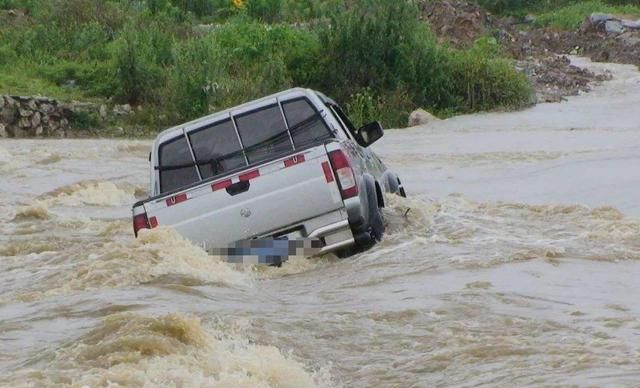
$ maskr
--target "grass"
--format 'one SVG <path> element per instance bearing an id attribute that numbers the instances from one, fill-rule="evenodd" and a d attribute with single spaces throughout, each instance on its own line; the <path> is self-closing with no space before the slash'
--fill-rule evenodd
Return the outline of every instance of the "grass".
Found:
<path id="1" fill-rule="evenodd" d="M 37 70 L 32 66 L 25 64 L 15 64 L 11 66 L 4 66 L 0 67 L 0 94 L 21 95 L 27 96 L 40 95 L 64 101 L 78 100 L 82 100 L 86 101 L 92 99 L 85 94 L 81 89 L 61 86 L 37 75 Z"/>
<path id="2" fill-rule="evenodd" d="M 24 0 L 31 4 L 30 13 L 15 24 L 0 23 L 0 94 L 43 95 L 61 100 L 107 100 L 111 103 L 136 105 L 136 114 L 127 118 L 129 125 L 160 129 L 218 110 L 294 86 L 312 87 L 329 94 L 349 109 L 357 121 L 362 123 L 378 119 L 386 126 L 404 126 L 412 109 L 421 108 L 446 115 L 504 108 L 518 108 L 530 103 L 531 88 L 526 79 L 490 42 L 480 42 L 470 50 L 454 50 L 440 45 L 419 16 L 419 9 L 413 1 L 363 0 L 346 3 L 342 0 L 253 0 L 247 8 L 233 8 L 227 0 L 172 1 L 156 0 L 137 2 L 126 0 L 57 0 L 54 8 L 49 1 Z M 213 20 L 215 27 L 199 32 L 194 27 Z M 0 6 L 11 7 L 15 0 L 0 0 Z M 90 117 L 79 124 L 86 127 L 96 124 Z M 302 20 L 304 25 L 290 24 Z"/>
<path id="3" fill-rule="evenodd" d="M 588 16 L 593 13 L 598 12 L 621 15 L 626 15 L 632 17 L 640 17 L 640 6 L 636 5 L 613 5 L 607 4 L 599 0 L 590 0 L 588 1 L 581 1 L 577 3 L 568 5 L 551 11 L 544 12 L 537 17 L 536 22 L 536 26 L 546 26 L 561 29 L 570 30 L 578 28 Z"/>

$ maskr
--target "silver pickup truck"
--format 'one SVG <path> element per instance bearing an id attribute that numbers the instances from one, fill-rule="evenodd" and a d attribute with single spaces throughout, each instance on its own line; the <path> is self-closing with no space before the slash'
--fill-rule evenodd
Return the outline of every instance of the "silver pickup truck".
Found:
<path id="1" fill-rule="evenodd" d="M 386 167 L 368 146 L 383 136 L 383 129 L 376 121 L 357 130 L 337 103 L 317 91 L 295 88 L 266 97 L 165 130 L 156 137 L 150 156 L 151 197 L 133 205 L 133 226 L 136 237 L 140 229 L 167 225 L 211 253 L 240 246 L 247 247 L 258 246 L 265 241 L 311 241 L 316 253 L 333 252 L 345 256 L 368 248 L 381 239 L 385 228 L 381 209 L 384 205 L 383 191 L 405 196 L 400 179 Z"/>

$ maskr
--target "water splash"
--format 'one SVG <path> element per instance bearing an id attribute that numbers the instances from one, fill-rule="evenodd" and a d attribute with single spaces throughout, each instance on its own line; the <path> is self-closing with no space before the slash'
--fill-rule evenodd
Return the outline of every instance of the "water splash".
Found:
<path id="1" fill-rule="evenodd" d="M 28 369 L 0 378 L 0 382 L 44 386 L 58 385 L 67 386 L 157 386 L 280 387 L 303 388 L 329 385 L 326 372 L 314 373 L 306 370 L 303 364 L 283 354 L 274 346 L 254 344 L 243 333 L 230 330 L 230 326 L 217 323 L 203 324 L 198 318 L 175 314 L 156 316 L 146 316 L 127 313 L 109 316 L 97 327 L 56 351 L 48 353 L 33 361 L 39 368 Z"/>
<path id="2" fill-rule="evenodd" d="M 71 206 L 85 206 L 85 205 L 102 207 L 121 206 L 127 205 L 135 202 L 136 192 L 137 187 L 129 184 L 117 184 L 110 181 L 84 181 L 72 185 L 61 187 L 45 195 L 45 200 L 53 204 Z"/>

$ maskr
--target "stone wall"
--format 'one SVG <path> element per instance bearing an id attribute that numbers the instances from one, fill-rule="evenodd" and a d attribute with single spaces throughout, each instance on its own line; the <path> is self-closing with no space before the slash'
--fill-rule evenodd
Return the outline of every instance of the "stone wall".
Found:
<path id="1" fill-rule="evenodd" d="M 0 95 L 0 137 L 13 137 L 17 138 L 46 136 L 63 137 L 69 128 L 69 119 L 71 112 L 65 105 L 61 104 L 57 101 L 46 97 L 33 97 Z"/>

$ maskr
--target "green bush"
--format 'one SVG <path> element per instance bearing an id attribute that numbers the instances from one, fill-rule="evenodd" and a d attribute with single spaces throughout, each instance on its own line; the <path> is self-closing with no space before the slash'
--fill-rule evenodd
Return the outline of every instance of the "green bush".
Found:
<path id="1" fill-rule="evenodd" d="M 176 64 L 170 74 L 170 89 L 167 95 L 171 95 L 175 105 L 177 118 L 188 119 L 236 104 L 293 86 L 294 80 L 304 80 L 311 67 L 310 61 L 320 48 L 309 35 L 286 26 L 277 26 L 272 28 L 244 19 L 237 19 L 221 27 L 203 38 L 187 42 L 178 49 Z"/>
<path id="2" fill-rule="evenodd" d="M 254 18 L 260 20 L 264 22 L 271 23 L 278 21 L 282 19 L 282 14 L 283 0 L 251 0 L 247 2 L 246 7 L 249 15 Z"/>
<path id="3" fill-rule="evenodd" d="M 170 4 L 168 0 L 146 0 L 146 3 L 148 8 L 152 15 L 156 15 L 159 13 L 166 11 Z"/>
<path id="4" fill-rule="evenodd" d="M 640 0 L 605 0 L 601 1 L 569 0 L 477 0 L 479 4 L 492 12 L 500 14 L 507 14 L 519 16 L 523 16 L 529 13 L 550 13 L 544 18 L 551 18 L 552 14 L 557 10 L 569 7 L 571 11 L 563 15 L 558 15 L 556 19 L 560 21 L 552 24 L 558 27 L 567 28 L 571 28 L 575 27 L 577 18 L 581 22 L 586 15 L 584 10 L 590 10 L 586 12 L 612 12 L 609 5 L 622 6 L 640 6 Z M 593 7 L 594 3 L 598 3 L 594 9 Z"/>
<path id="5" fill-rule="evenodd" d="M 450 59 L 451 82 L 450 87 L 452 92 L 459 101 L 453 106 L 459 111 L 470 112 L 494 109 L 498 107 L 511 108 L 521 108 L 533 102 L 532 90 L 528 80 L 524 74 L 514 71 L 512 62 L 505 59 L 496 59 L 488 54 L 481 49 L 477 48 L 472 50 L 454 52 Z"/>
<path id="6" fill-rule="evenodd" d="M 600 12 L 618 14 L 626 14 L 634 16 L 640 16 L 640 6 L 635 5 L 622 5 L 614 6 L 606 4 L 599 0 L 589 0 L 573 4 L 541 14 L 536 20 L 536 25 L 541 26 L 549 26 L 562 29 L 573 29 L 578 28 L 589 15 L 595 12 Z"/>
<path id="7" fill-rule="evenodd" d="M 404 125 L 409 110 L 416 107 L 424 107 L 436 111 L 468 112 L 493 108 L 499 106 L 522 106 L 530 102 L 531 89 L 525 77 L 517 72 L 511 62 L 494 58 L 499 54 L 500 49 L 495 40 L 481 40 L 474 49 L 466 51 L 455 51 L 440 47 L 433 36 L 419 19 L 416 7 L 410 2 L 390 2 L 382 0 L 365 0 L 365 6 L 335 15 L 331 20 L 331 28 L 325 28 L 321 34 L 322 50 L 319 69 L 313 85 L 343 101 L 349 101 L 356 115 L 374 112 L 364 102 L 372 98 L 371 107 L 389 103 L 386 96 L 395 93 L 404 97 L 395 99 L 396 106 L 377 109 L 379 114 L 390 109 L 402 109 L 403 115 L 394 117 L 387 125 Z M 375 118 L 360 117 L 359 120 L 367 121 Z"/>
<path id="8" fill-rule="evenodd" d="M 99 128 L 102 124 L 99 117 L 96 113 L 80 111 L 81 112 L 74 112 L 70 119 L 70 123 L 73 128 L 82 130 Z"/>
<path id="9" fill-rule="evenodd" d="M 417 30 L 421 28 L 416 7 L 405 1 L 391 2 L 380 0 L 363 0 L 364 5 L 347 12 L 339 12 L 331 18 L 330 25 L 321 30 L 320 36 L 323 47 L 323 54 L 320 65 L 321 70 L 316 81 L 321 88 L 343 100 L 363 88 L 370 87 L 374 93 L 387 89 L 395 89 L 398 81 L 408 76 L 403 71 L 406 66 L 403 61 L 408 58 L 408 51 L 414 50 L 413 45 Z M 428 54 L 437 55 L 435 51 Z"/>
<path id="10" fill-rule="evenodd" d="M 198 40 L 189 42 L 177 50 L 175 65 L 172 69 L 169 78 L 169 92 L 167 96 L 172 102 L 173 107 L 172 112 L 179 120 L 188 120 L 208 113 L 211 98 L 219 91 L 220 84 L 214 80 L 221 78 L 225 71 L 220 65 L 219 52 L 210 44 L 210 40 Z M 170 106 L 169 102 L 164 104 Z"/>
<path id="11" fill-rule="evenodd" d="M 154 101 L 157 96 L 158 89 L 165 83 L 165 73 L 161 66 L 164 56 L 160 56 L 161 52 L 154 45 L 154 37 L 160 33 L 156 30 L 138 32 L 131 26 L 126 28 L 116 43 L 115 53 L 113 62 L 116 82 L 116 92 L 115 97 L 119 100 L 134 104 L 144 102 Z"/>
<path id="12" fill-rule="evenodd" d="M 171 4 L 176 7 L 186 12 L 190 12 L 194 14 L 199 17 L 211 15 L 215 13 L 216 9 L 220 7 L 223 2 L 214 0 L 170 0 Z"/>
<path id="13" fill-rule="evenodd" d="M 25 9 L 28 13 L 33 14 L 35 10 L 39 10 L 40 2 L 39 0 L 0 0 L 0 9 Z"/>
<path id="14" fill-rule="evenodd" d="M 17 56 L 14 49 L 9 45 L 7 44 L 3 44 L 5 45 L 0 45 L 0 66 L 10 64 L 16 60 Z"/>

